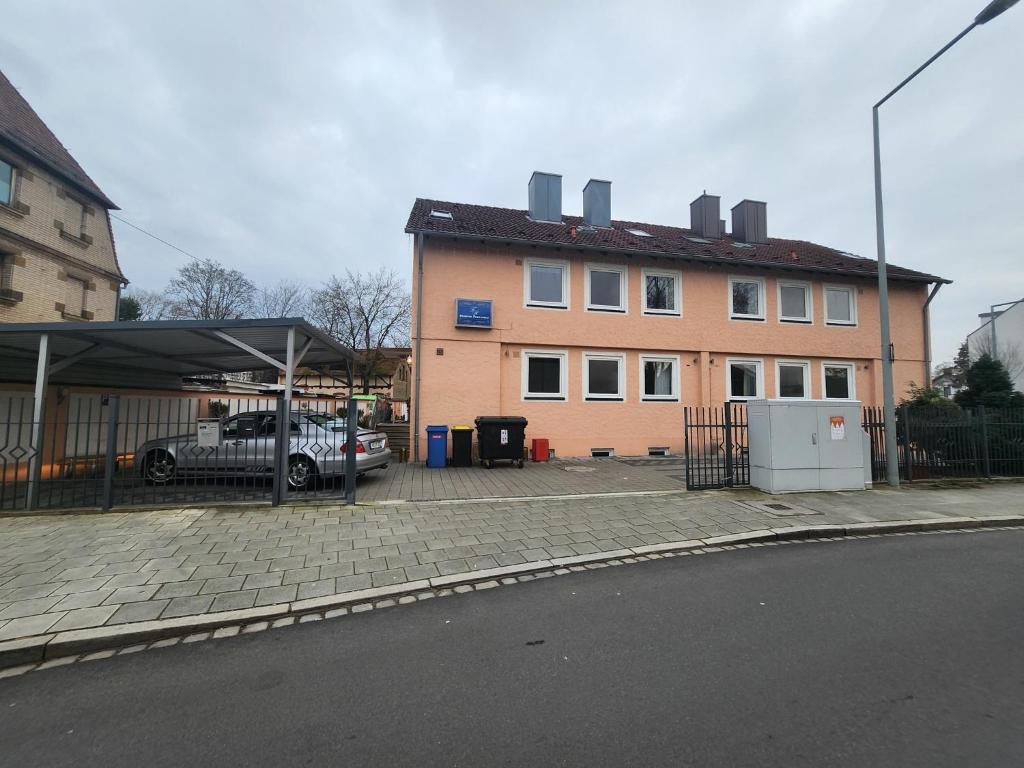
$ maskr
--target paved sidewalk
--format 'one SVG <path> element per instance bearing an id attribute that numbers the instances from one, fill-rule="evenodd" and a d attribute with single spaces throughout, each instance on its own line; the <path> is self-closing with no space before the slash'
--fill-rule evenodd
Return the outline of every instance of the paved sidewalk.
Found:
<path id="1" fill-rule="evenodd" d="M 547 498 L 499 501 L 409 503 L 349 508 L 334 506 L 261 507 L 244 510 L 206 509 L 0 519 L 0 641 L 84 629 L 249 609 L 505 566 L 781 527 L 1007 515 L 1024 513 L 1024 485 L 1008 483 L 966 488 L 920 488 L 848 493 L 801 494 L 772 497 L 751 491 Z"/>

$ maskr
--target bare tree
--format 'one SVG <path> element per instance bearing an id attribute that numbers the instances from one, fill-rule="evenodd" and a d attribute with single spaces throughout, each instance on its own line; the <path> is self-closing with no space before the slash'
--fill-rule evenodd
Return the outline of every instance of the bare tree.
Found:
<path id="1" fill-rule="evenodd" d="M 168 284 L 169 316 L 175 319 L 238 319 L 248 315 L 254 302 L 255 285 L 239 271 L 227 269 L 220 263 L 210 259 L 194 259 L 179 269 L 178 276 Z"/>
<path id="2" fill-rule="evenodd" d="M 168 319 L 170 313 L 169 303 L 164 293 L 142 289 L 133 288 L 124 295 L 134 300 L 138 307 L 138 319 L 143 321 Z"/>
<path id="3" fill-rule="evenodd" d="M 971 351 L 970 358 L 972 363 L 976 361 L 983 355 L 987 354 L 1001 362 L 1012 380 L 1016 381 L 1024 372 L 1024 352 L 1018 344 L 1010 342 L 998 341 L 998 351 L 993 350 L 991 333 L 981 335 Z"/>
<path id="4" fill-rule="evenodd" d="M 307 314 L 308 296 L 311 290 L 302 284 L 294 281 L 281 280 L 276 285 L 262 288 L 256 291 L 251 312 L 254 317 L 269 318 L 299 317 Z"/>
<path id="5" fill-rule="evenodd" d="M 410 328 L 411 300 L 403 280 L 392 270 L 383 268 L 368 274 L 347 271 L 343 279 L 333 275 L 325 286 L 313 294 L 309 307 L 311 320 L 328 334 L 360 353 L 360 360 L 346 364 L 347 384 L 350 390 L 354 389 L 357 378 L 361 378 L 362 391 L 367 394 L 383 359 L 382 347 L 408 345 Z"/>

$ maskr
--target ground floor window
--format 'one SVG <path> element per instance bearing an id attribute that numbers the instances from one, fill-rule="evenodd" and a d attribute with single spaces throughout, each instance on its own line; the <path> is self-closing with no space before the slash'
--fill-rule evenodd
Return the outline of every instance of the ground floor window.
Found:
<path id="1" fill-rule="evenodd" d="M 522 351 L 522 395 L 524 399 L 535 400 L 566 400 L 567 356 L 566 352 L 530 351 Z"/>
<path id="2" fill-rule="evenodd" d="M 809 363 L 804 361 L 776 361 L 776 372 L 777 394 L 778 398 L 791 398 L 795 399 L 806 398 L 810 397 Z"/>
<path id="3" fill-rule="evenodd" d="M 855 399 L 855 386 L 854 365 L 850 363 L 824 362 L 823 367 L 823 393 L 825 399 Z"/>
<path id="4" fill-rule="evenodd" d="M 678 401 L 679 397 L 679 356 L 649 356 L 641 355 L 640 360 L 640 371 L 642 387 L 642 400 L 651 401 L 665 400 Z"/>
<path id="5" fill-rule="evenodd" d="M 585 354 L 583 369 L 583 387 L 584 397 L 588 400 L 624 400 L 623 356 L 619 355 Z"/>
<path id="6" fill-rule="evenodd" d="M 726 364 L 727 392 L 729 399 L 751 399 L 763 396 L 763 365 L 760 359 L 729 359 Z"/>

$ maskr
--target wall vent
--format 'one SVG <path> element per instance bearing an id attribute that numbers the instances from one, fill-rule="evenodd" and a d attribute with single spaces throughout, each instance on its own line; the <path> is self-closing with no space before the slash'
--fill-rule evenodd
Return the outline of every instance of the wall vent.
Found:
<path id="1" fill-rule="evenodd" d="M 597 458 L 600 457 L 614 457 L 614 449 L 610 448 L 591 448 L 591 457 Z"/>
<path id="2" fill-rule="evenodd" d="M 648 447 L 648 456 L 670 456 L 670 449 L 667 447 Z"/>

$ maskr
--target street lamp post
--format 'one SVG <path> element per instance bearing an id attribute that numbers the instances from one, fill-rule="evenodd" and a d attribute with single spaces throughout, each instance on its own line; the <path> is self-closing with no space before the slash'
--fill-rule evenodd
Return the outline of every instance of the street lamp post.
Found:
<path id="1" fill-rule="evenodd" d="M 975 18 L 972 23 L 876 103 L 872 109 L 874 148 L 874 172 L 877 250 L 881 354 L 885 434 L 886 478 L 890 486 L 899 486 L 899 465 L 897 451 L 895 406 L 892 368 L 893 358 L 890 329 L 883 215 L 878 111 L 881 106 L 944 53 L 977 26 L 987 23 L 1017 3 L 1019 0 L 992 0 Z"/>

